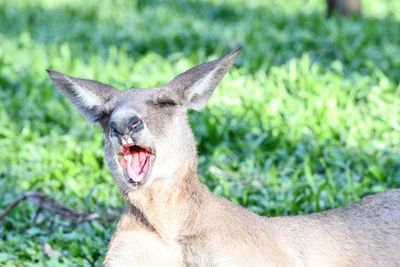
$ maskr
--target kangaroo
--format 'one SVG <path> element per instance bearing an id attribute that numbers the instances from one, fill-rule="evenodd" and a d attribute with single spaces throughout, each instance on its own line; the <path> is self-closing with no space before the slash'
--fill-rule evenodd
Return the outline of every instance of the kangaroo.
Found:
<path id="1" fill-rule="evenodd" d="M 119 221 L 105 257 L 104 266 L 317 266 L 400 266 L 400 189 L 395 189 L 367 197 L 346 207 L 307 215 L 275 217 L 262 217 L 211 193 L 199 182 L 197 171 L 198 158 L 195 139 L 188 122 L 187 109 L 202 110 L 218 84 L 241 52 L 241 47 L 221 58 L 193 67 L 161 87 L 149 89 L 133 89 L 122 91 L 96 81 L 76 78 L 51 70 L 47 70 L 52 80 L 64 96 L 68 98 L 90 122 L 100 124 L 104 131 L 106 160 L 127 206 Z"/>

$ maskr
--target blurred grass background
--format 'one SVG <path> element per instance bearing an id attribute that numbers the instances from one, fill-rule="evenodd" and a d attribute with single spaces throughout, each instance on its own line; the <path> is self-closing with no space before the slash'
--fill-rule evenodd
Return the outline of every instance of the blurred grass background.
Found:
<path id="1" fill-rule="evenodd" d="M 62 203 L 82 212 L 95 211 L 100 212 L 124 205 L 103 158 L 103 139 L 100 127 L 91 125 L 67 102 L 50 82 L 45 69 L 50 68 L 75 76 L 99 80 L 121 89 L 159 86 L 194 65 L 219 57 L 243 44 L 244 49 L 236 64 L 217 89 L 206 110 L 200 113 L 191 113 L 190 120 L 198 140 L 201 179 L 211 191 L 260 214 L 270 216 L 307 213 L 345 205 L 365 195 L 400 186 L 400 6 L 397 0 L 363 0 L 363 16 L 357 17 L 325 19 L 325 0 L 285 0 L 180 1 L 143 0 L 93 1 L 14 0 L 0 2 L 0 208 L 1 211 L 24 191 L 36 189 Z M 102 260 L 115 225 L 97 222 L 77 224 L 45 212 L 40 213 L 36 226 L 32 222 L 38 208 L 27 202 L 18 206 L 0 224 L 0 264 L 31 266 L 99 266 Z M 49 244 L 61 257 L 49 257 L 43 249 L 43 244 Z"/>

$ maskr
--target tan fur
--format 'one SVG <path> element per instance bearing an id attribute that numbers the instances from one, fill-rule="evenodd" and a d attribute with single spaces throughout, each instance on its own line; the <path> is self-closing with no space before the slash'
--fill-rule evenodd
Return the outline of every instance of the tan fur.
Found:
<path id="1" fill-rule="evenodd" d="M 74 78 L 54 71 L 49 71 L 50 76 L 60 90 L 90 121 L 99 122 L 104 129 L 107 163 L 127 204 L 127 208 L 120 220 L 111 242 L 104 262 L 104 266 L 400 266 L 400 189 L 393 190 L 367 197 L 346 207 L 308 215 L 286 217 L 264 218 L 211 193 L 200 183 L 197 174 L 197 155 L 195 141 L 187 120 L 186 109 L 202 109 L 215 88 L 237 57 L 239 49 L 218 60 L 202 64 L 180 75 L 164 86 L 147 90 L 135 89 L 123 92 L 98 82 Z M 111 122 L 134 139 L 136 144 L 155 151 L 148 180 L 138 187 L 129 183 L 123 165 L 121 140 L 114 135 L 110 129 Z M 140 117 L 144 126 L 138 133 L 124 128 L 132 116 Z M 176 103 L 172 105 L 163 105 L 165 98 Z M 85 99 L 94 94 L 95 98 Z"/>

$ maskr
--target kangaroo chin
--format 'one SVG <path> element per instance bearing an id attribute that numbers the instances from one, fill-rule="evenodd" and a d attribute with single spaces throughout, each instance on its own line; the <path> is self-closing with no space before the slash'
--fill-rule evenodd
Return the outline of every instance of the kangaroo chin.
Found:
<path id="1" fill-rule="evenodd" d="M 197 175 L 197 153 L 195 139 L 187 119 L 187 109 L 202 110 L 218 84 L 235 61 L 240 52 L 240 48 L 221 58 L 199 65 L 179 75 L 163 86 L 149 89 L 133 89 L 122 91 L 96 81 L 76 78 L 54 71 L 48 70 L 51 79 L 65 97 L 69 99 L 90 122 L 100 124 L 104 131 L 106 160 L 121 193 L 128 206 L 120 219 L 108 249 L 104 266 L 399 266 L 400 260 L 400 189 L 392 190 L 367 197 L 346 207 L 307 215 L 269 218 L 262 217 L 210 193 L 200 182 Z"/>

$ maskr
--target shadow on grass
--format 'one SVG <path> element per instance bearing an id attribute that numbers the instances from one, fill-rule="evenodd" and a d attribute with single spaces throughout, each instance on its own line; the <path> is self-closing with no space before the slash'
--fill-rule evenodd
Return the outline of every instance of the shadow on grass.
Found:
<path id="1" fill-rule="evenodd" d="M 292 58 L 297 58 L 306 53 L 311 55 L 313 62 L 319 62 L 329 67 L 333 61 L 338 60 L 343 63 L 345 76 L 355 72 L 362 74 L 372 74 L 379 67 L 396 85 L 400 80 L 400 72 L 399 48 L 400 36 L 396 33 L 400 27 L 399 21 L 389 18 L 380 20 L 368 17 L 357 17 L 326 20 L 324 13 L 308 12 L 302 11 L 295 14 L 288 14 L 274 7 L 266 8 L 251 8 L 247 6 L 227 3 L 215 4 L 200 1 L 192 2 L 181 1 L 169 2 L 153 0 L 154 1 L 139 1 L 129 6 L 125 10 L 120 7 L 114 16 L 102 16 L 98 6 L 91 4 L 84 8 L 68 5 L 55 8 L 45 8 L 36 4 L 26 4 L 23 8 L 4 3 L 0 5 L 0 15 L 3 19 L 0 25 L 1 34 L 9 38 L 18 38 L 23 32 L 28 33 L 35 42 L 48 46 L 59 46 L 63 43 L 68 43 L 74 52 L 73 57 L 84 57 L 93 52 L 106 57 L 111 45 L 127 51 L 129 56 L 139 56 L 151 51 L 167 56 L 175 52 L 183 52 L 184 56 L 190 56 L 195 51 L 210 54 L 222 54 L 242 44 L 246 55 L 238 59 L 238 64 L 252 72 L 262 69 L 268 70 L 272 66 L 280 66 Z"/>

